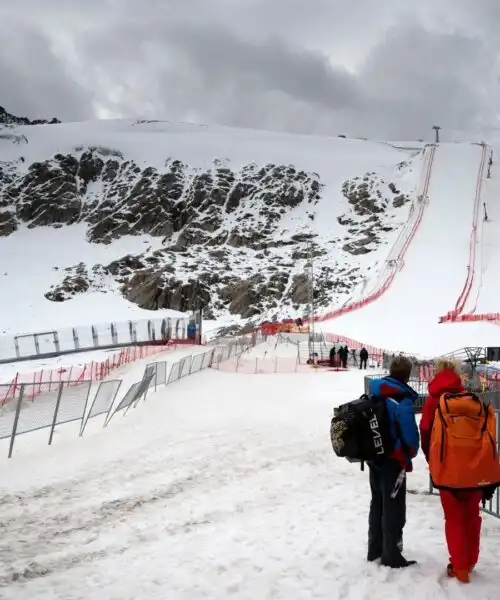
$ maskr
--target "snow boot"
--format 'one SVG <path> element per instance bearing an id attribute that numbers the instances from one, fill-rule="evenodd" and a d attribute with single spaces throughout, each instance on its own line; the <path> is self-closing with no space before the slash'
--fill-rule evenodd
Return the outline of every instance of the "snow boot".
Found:
<path id="1" fill-rule="evenodd" d="M 381 562 L 382 566 L 385 566 L 390 568 L 397 569 L 405 568 L 416 565 L 418 561 L 414 560 L 408 560 L 401 556 L 401 559 L 398 560 L 392 563 L 388 563 L 383 561 Z"/>
<path id="2" fill-rule="evenodd" d="M 470 581 L 469 574 L 471 570 L 461 569 L 454 569 L 453 565 L 450 562 L 447 567 L 447 574 L 449 578 L 453 577 L 462 583 L 469 583 Z"/>

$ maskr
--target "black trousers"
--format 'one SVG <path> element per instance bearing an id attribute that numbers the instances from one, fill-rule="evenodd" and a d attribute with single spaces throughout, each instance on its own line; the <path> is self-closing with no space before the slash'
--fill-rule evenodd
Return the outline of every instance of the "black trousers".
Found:
<path id="1" fill-rule="evenodd" d="M 366 369 L 367 367 L 367 359 L 360 359 L 360 369 Z"/>
<path id="2" fill-rule="evenodd" d="M 389 566 L 396 567 L 404 560 L 402 555 L 403 531 L 406 520 L 406 477 L 402 482 L 394 499 L 390 497 L 395 488 L 396 482 L 401 472 L 401 467 L 396 461 L 388 460 L 379 465 L 369 464 L 370 477 L 371 499 L 369 517 L 368 548 L 368 560 L 372 561 L 381 558 L 382 564 Z"/>

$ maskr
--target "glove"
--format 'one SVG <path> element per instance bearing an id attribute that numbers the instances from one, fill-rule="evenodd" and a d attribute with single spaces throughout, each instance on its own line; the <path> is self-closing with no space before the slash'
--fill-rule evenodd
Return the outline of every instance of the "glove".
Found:
<path id="1" fill-rule="evenodd" d="M 493 497 L 496 490 L 498 486 L 496 485 L 490 485 L 492 486 L 488 486 L 483 489 L 483 502 L 490 501 Z"/>

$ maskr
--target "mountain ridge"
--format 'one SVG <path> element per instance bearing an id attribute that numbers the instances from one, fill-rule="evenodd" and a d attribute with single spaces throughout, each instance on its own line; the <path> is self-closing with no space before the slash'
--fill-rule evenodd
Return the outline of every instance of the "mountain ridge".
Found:
<path id="1" fill-rule="evenodd" d="M 322 173 L 303 167 L 300 150 L 292 163 L 284 155 L 281 163 L 262 160 L 255 152 L 254 162 L 212 156 L 210 166 L 200 167 L 176 157 L 171 135 L 165 135 L 166 159 L 154 165 L 134 158 L 118 144 L 84 143 L 72 138 L 70 151 L 47 152 L 44 160 L 31 160 L 27 155 L 35 142 L 22 126 L 11 134 L 27 136 L 14 153 L 4 147 L 8 160 L 0 160 L 0 236 L 13 236 L 22 227 L 63 227 L 86 223 L 86 240 L 92 244 L 110 244 L 134 236 L 147 235 L 162 241 L 143 252 L 127 253 L 108 263 L 87 264 L 84 255 L 81 261 L 62 269 L 60 280 L 44 291 L 45 299 L 60 304 L 90 292 L 119 294 L 143 309 L 152 310 L 170 309 L 188 311 L 201 305 L 212 318 L 229 314 L 245 318 L 302 315 L 307 309 L 309 283 L 305 271 L 309 256 L 315 260 L 315 304 L 324 309 L 353 292 L 373 266 L 369 260 L 358 262 L 388 245 L 387 234 L 396 235 L 404 223 L 415 179 L 413 159 L 396 162 L 391 168 L 377 168 L 340 179 L 336 190 Z M 196 148 L 198 139 L 192 133 L 181 139 Z M 155 127 L 151 122 L 135 122 L 133 127 Z M 52 131 L 66 131 L 65 124 Z"/>

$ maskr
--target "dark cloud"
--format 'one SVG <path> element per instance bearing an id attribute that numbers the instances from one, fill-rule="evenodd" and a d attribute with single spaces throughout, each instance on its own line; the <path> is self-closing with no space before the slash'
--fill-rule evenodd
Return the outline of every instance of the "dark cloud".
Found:
<path id="1" fill-rule="evenodd" d="M 0 104 L 20 116 L 57 116 L 62 119 L 83 119 L 92 117 L 92 91 L 80 87 L 66 67 L 63 60 L 53 52 L 50 41 L 42 32 L 14 20 L 9 23 L 0 24 L 0 95 Z"/>
<path id="2" fill-rule="evenodd" d="M 0 44 L 9 51 L 0 53 L 1 102 L 10 110 L 32 116 L 58 116 L 63 119 L 82 119 L 93 115 L 163 117 L 197 120 L 243 126 L 285 129 L 292 131 L 335 133 L 384 138 L 422 137 L 437 122 L 450 137 L 483 135 L 497 126 L 496 110 L 500 95 L 497 82 L 500 39 L 493 24 L 500 18 L 500 3 L 496 0 L 439 0 L 382 0 L 359 0 L 351 4 L 341 0 L 207 0 L 64 0 L 0 0 Z"/>

